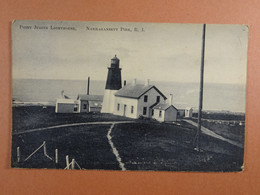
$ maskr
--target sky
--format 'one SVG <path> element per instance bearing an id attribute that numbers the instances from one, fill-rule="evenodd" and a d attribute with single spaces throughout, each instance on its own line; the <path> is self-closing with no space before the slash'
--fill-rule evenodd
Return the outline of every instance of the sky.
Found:
<path id="1" fill-rule="evenodd" d="M 122 69 L 122 79 L 125 80 L 144 80 L 148 79 L 156 81 L 183 82 L 199 82 L 200 74 L 202 39 L 202 24 L 181 24 L 159 23 L 127 23 L 105 22 L 39 21 L 20 21 L 13 22 L 12 29 L 12 70 L 13 78 L 52 79 L 57 79 L 86 80 L 89 75 L 92 80 L 106 80 L 107 74 L 107 67 L 110 66 L 110 60 L 116 54 L 120 61 L 120 66 Z M 234 25 L 206 24 L 205 53 L 205 66 L 204 79 L 205 83 L 215 83 L 246 84 L 247 49 L 248 37 L 248 27 L 244 25 Z M 50 28 L 53 27 L 70 27 L 70 29 L 60 30 Z M 117 29 L 117 31 L 104 31 L 103 28 Z"/>

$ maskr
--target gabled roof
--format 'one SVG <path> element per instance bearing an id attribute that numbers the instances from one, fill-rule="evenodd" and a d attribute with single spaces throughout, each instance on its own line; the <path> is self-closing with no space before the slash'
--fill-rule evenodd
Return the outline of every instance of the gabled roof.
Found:
<path id="1" fill-rule="evenodd" d="M 175 110 L 179 110 L 177 108 L 172 105 L 170 105 L 166 103 L 160 103 L 156 105 L 152 108 L 154 109 L 163 110 L 167 110 L 168 108 L 172 106 Z"/>
<path id="2" fill-rule="evenodd" d="M 77 98 L 77 99 L 91 101 L 103 101 L 103 96 L 101 95 L 91 95 L 83 94 L 79 94 Z"/>
<path id="3" fill-rule="evenodd" d="M 163 99 L 167 99 L 163 93 L 153 85 L 148 85 L 138 84 L 132 85 L 134 84 L 129 84 L 118 90 L 114 95 L 116 96 L 132 98 L 138 99 L 144 94 L 148 91 L 152 89 L 153 88 L 161 95 L 165 98 Z"/>
<path id="4" fill-rule="evenodd" d="M 77 104 L 80 102 L 78 100 L 74 99 L 67 99 L 61 98 L 63 99 L 57 99 L 56 101 L 57 103 L 70 104 Z"/>
<path id="5" fill-rule="evenodd" d="M 158 104 L 158 102 L 155 103 L 148 108 L 153 109 L 154 106 Z"/>
<path id="6" fill-rule="evenodd" d="M 184 110 L 189 108 L 193 108 L 191 107 L 187 104 L 184 103 L 180 104 L 176 103 L 175 106 L 178 110 Z"/>

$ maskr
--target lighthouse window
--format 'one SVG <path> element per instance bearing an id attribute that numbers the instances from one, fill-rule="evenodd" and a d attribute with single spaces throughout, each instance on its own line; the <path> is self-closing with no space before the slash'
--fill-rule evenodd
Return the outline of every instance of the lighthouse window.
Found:
<path id="1" fill-rule="evenodd" d="M 159 117 L 163 116 L 162 115 L 162 111 L 159 111 Z"/>
<path id="2" fill-rule="evenodd" d="M 120 108 L 120 104 L 117 104 L 117 109 L 119 112 Z"/>
<path id="3" fill-rule="evenodd" d="M 148 96 L 146 94 L 144 97 L 144 102 L 147 102 L 148 100 Z"/>
<path id="4" fill-rule="evenodd" d="M 83 109 L 87 109 L 87 105 L 85 104 L 83 104 Z"/>

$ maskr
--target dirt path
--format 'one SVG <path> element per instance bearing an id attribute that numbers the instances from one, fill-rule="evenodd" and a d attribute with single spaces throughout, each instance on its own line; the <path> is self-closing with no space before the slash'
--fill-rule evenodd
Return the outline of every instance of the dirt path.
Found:
<path id="1" fill-rule="evenodd" d="M 117 160 L 119 164 L 119 168 L 120 167 L 122 171 L 125 171 L 126 169 L 123 162 L 122 161 L 119 155 L 119 153 L 115 146 L 114 145 L 112 141 L 111 133 L 113 128 L 115 124 L 116 123 L 113 123 L 110 128 L 107 135 L 108 141 L 112 149 L 113 153 L 116 157 Z"/>
<path id="2" fill-rule="evenodd" d="M 205 134 L 221 140 L 227 142 L 240 148 L 243 148 L 243 145 L 239 143 L 223 137 L 217 134 L 211 130 L 206 128 L 202 126 L 201 127 L 202 134 L 203 133 Z M 197 127 L 198 124 L 192 121 L 187 119 L 183 119 L 183 121 L 184 121 L 196 127 Z"/>
<path id="3" fill-rule="evenodd" d="M 107 124 L 115 124 L 128 123 L 132 123 L 135 121 L 102 121 L 98 122 L 94 122 L 78 123 L 68 124 L 58 125 L 46 127 L 33 129 L 29 129 L 24 131 L 13 133 L 13 135 L 17 135 L 29 133 L 34 132 L 46 130 L 59 128 L 66 127 L 77 126 L 86 125 L 90 125 Z"/>

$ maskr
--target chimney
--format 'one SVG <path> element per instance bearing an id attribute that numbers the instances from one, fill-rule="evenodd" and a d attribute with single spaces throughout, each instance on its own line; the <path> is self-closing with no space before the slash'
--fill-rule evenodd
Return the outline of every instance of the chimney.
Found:
<path id="1" fill-rule="evenodd" d="M 88 77 L 87 90 L 87 95 L 89 95 L 90 82 L 90 77 Z"/>
<path id="2" fill-rule="evenodd" d="M 137 78 L 133 79 L 133 83 L 131 84 L 136 85 L 136 79 Z"/>
<path id="3" fill-rule="evenodd" d="M 124 80 L 124 86 L 126 86 L 126 80 Z"/>
<path id="4" fill-rule="evenodd" d="M 172 105 L 173 98 L 173 94 L 170 94 L 169 97 L 168 101 L 169 105 Z"/>
<path id="5" fill-rule="evenodd" d="M 148 86 L 150 83 L 150 79 L 147 79 L 145 82 L 145 86 Z"/>
<path id="6" fill-rule="evenodd" d="M 61 98 L 64 98 L 64 90 L 63 90 L 59 93 L 61 93 Z"/>

